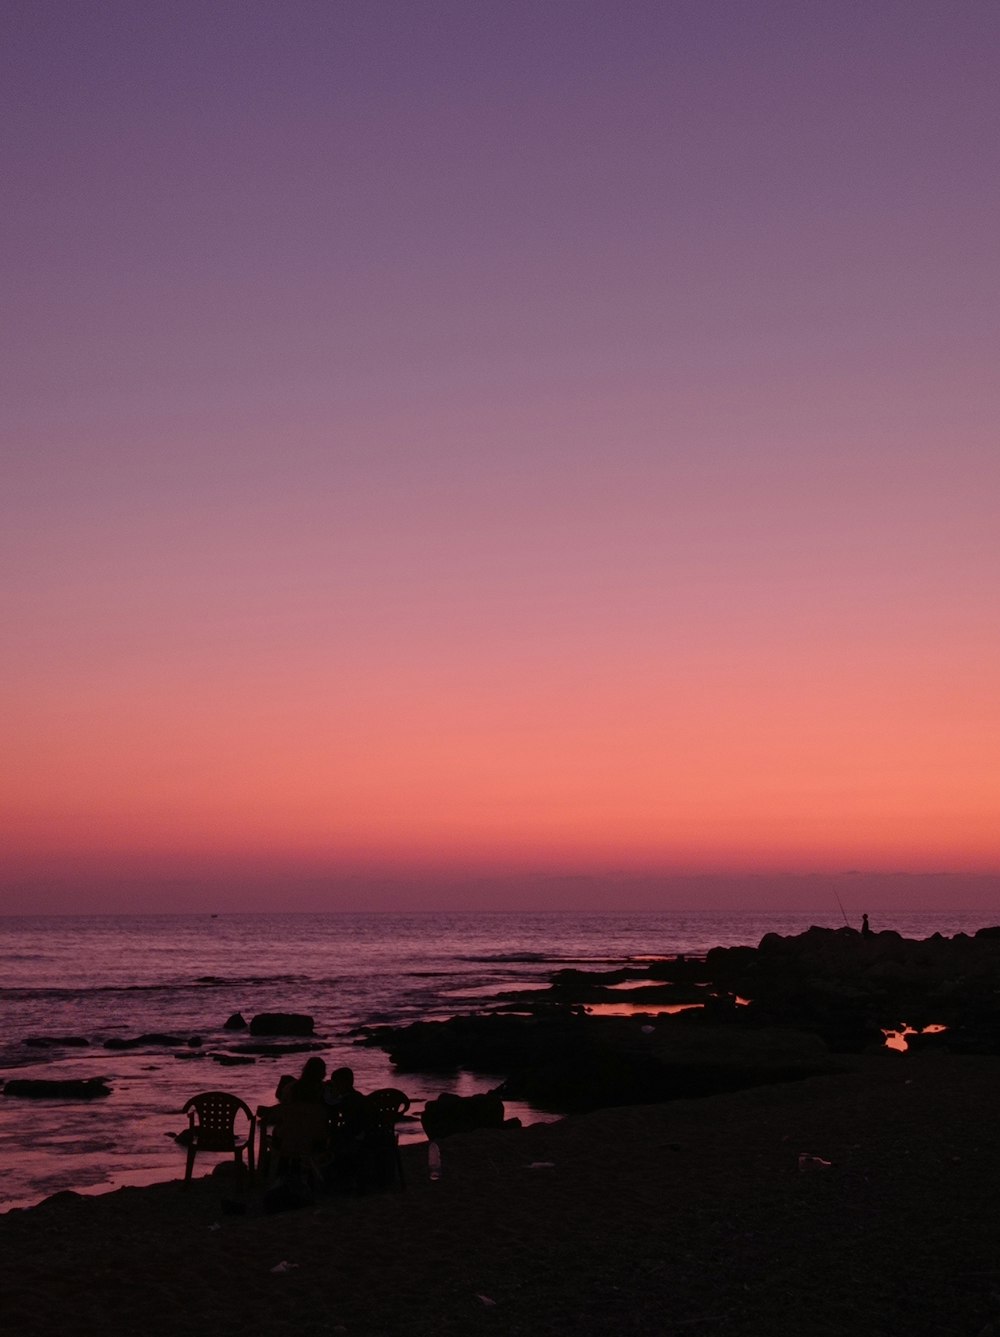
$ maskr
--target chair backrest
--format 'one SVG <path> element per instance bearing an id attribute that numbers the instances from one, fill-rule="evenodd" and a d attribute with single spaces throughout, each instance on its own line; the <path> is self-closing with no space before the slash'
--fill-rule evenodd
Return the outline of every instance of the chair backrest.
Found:
<path id="1" fill-rule="evenodd" d="M 398 1088 L 378 1088 L 368 1094 L 367 1099 L 374 1111 L 377 1123 L 382 1127 L 394 1127 L 395 1124 L 410 1107 L 411 1102 L 408 1096 Z"/>
<path id="2" fill-rule="evenodd" d="M 254 1118 L 248 1106 L 239 1098 L 231 1093 L 219 1091 L 209 1091 L 193 1096 L 185 1104 L 182 1111 L 188 1115 L 190 1126 L 196 1136 L 199 1149 L 224 1151 L 234 1149 L 236 1139 L 235 1128 L 237 1115 L 243 1112 L 252 1128 Z"/>

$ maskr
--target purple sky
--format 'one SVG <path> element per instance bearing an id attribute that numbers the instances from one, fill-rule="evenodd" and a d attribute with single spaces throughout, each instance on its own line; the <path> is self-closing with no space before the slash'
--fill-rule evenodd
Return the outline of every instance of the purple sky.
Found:
<path id="1" fill-rule="evenodd" d="M 761 872 L 954 871 L 977 904 L 990 901 L 1000 872 L 997 364 L 1000 5 L 972 0 L 807 0 L 344 2 L 7 0 L 2 17 L 4 160 L 4 460 L 0 480 L 3 658 L 10 732 L 0 798 L 8 814 L 5 882 L 13 908 L 98 906 L 104 878 L 135 886 L 135 906 L 154 905 L 158 881 L 210 868 L 220 888 L 262 861 L 297 905 L 350 904 L 359 870 L 434 892 L 429 868 L 497 877 L 501 905 L 529 873 L 586 878 L 585 902 L 602 907 L 601 870 L 683 877 Z"/>

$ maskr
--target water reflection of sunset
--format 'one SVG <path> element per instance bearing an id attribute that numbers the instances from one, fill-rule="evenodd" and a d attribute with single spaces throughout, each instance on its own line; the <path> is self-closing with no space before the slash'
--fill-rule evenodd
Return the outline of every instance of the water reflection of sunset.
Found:
<path id="1" fill-rule="evenodd" d="M 919 1034 L 938 1034 L 947 1030 L 946 1026 L 939 1024 L 931 1024 L 918 1029 L 906 1026 L 899 1030 L 885 1030 L 885 1047 L 905 1053 L 909 1048 L 909 1043 L 907 1037 Z"/>

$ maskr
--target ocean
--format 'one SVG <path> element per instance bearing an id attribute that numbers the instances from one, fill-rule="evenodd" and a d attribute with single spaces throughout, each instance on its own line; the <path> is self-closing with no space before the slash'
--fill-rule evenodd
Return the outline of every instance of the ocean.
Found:
<path id="1" fill-rule="evenodd" d="M 797 933 L 814 924 L 835 927 L 844 920 L 830 912 L 742 915 L 730 913 L 428 913 L 390 913 L 0 917 L 0 1079 L 105 1077 L 113 1094 L 84 1103 L 0 1098 L 0 1211 L 30 1205 L 58 1191 L 96 1192 L 177 1178 L 183 1171 L 183 1153 L 171 1137 L 185 1125 L 179 1111 L 187 1098 L 203 1089 L 230 1089 L 252 1106 L 270 1102 L 280 1074 L 298 1071 L 306 1055 L 258 1057 L 251 1066 L 223 1067 L 211 1056 L 232 1051 L 247 1035 L 222 1029 L 230 1014 L 290 1011 L 312 1014 L 328 1067 L 351 1065 L 361 1091 L 390 1084 L 404 1087 L 418 1113 L 423 1101 L 446 1091 L 468 1094 L 489 1089 L 496 1079 L 468 1074 L 395 1074 L 384 1052 L 355 1045 L 351 1030 L 362 1024 L 399 1024 L 474 1011 L 499 991 L 536 986 L 561 967 L 600 968 L 681 953 L 699 954 L 716 945 L 756 944 L 766 932 Z M 973 932 L 987 921 L 980 914 L 897 914 L 889 926 L 909 937 Z M 105 1049 L 104 1041 L 155 1033 L 202 1037 L 202 1046 Z M 88 1044 L 37 1048 L 29 1039 L 73 1036 Z M 511 1103 L 507 1112 L 529 1122 L 553 1115 Z M 419 1123 L 408 1124 L 403 1137 L 420 1138 Z"/>

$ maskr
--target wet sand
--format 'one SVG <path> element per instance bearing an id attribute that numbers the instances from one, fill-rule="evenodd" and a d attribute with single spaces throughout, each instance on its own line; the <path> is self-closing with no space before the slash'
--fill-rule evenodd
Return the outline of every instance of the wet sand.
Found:
<path id="1" fill-rule="evenodd" d="M 406 1191 L 324 1201 L 315 1207 L 267 1217 L 251 1194 L 246 1216 L 221 1212 L 233 1185 L 222 1175 L 200 1178 L 186 1191 L 176 1182 L 89 1198 L 66 1196 L 0 1218 L 0 1331 L 21 1334 L 186 1334 L 420 1337 L 495 1334 L 511 1337 L 619 1337 L 623 1334 L 714 1334 L 720 1337 L 989 1337 L 1000 1332 L 1000 1152 L 995 1131 L 1000 1099 L 1000 1059 L 888 1054 L 862 1057 L 848 1073 L 691 1101 L 602 1111 L 520 1131 L 480 1132 L 442 1142 L 443 1178 L 428 1180 L 425 1146 L 405 1147 Z M 801 1153 L 832 1163 L 799 1167 Z"/>

